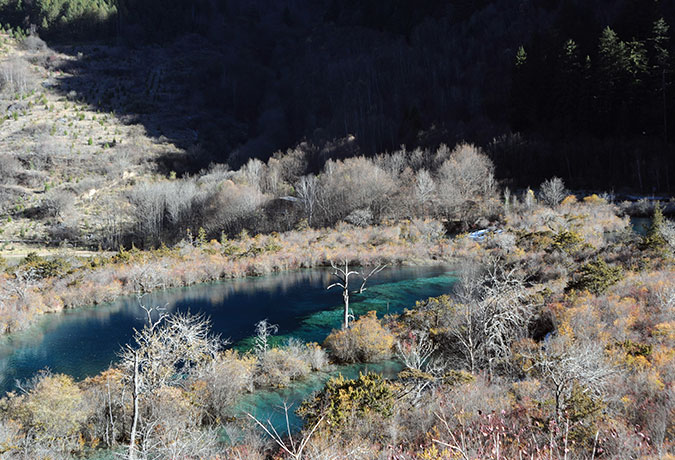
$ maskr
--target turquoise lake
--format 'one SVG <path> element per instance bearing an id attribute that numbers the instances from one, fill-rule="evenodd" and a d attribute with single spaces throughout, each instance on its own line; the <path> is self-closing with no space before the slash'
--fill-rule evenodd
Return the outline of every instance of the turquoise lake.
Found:
<path id="1" fill-rule="evenodd" d="M 331 330 L 341 326 L 341 291 L 325 289 L 332 280 L 330 269 L 318 269 L 287 272 L 263 277 L 247 278 L 156 292 L 143 297 L 144 304 L 164 306 L 168 312 L 187 311 L 206 314 L 211 320 L 213 332 L 229 339 L 234 347 L 245 348 L 257 322 L 266 318 L 272 323 L 278 324 L 280 340 L 292 336 L 307 341 L 322 342 Z M 140 309 L 136 298 L 125 298 L 110 304 L 47 315 L 27 331 L 0 338 L 0 391 L 5 392 L 16 388 L 16 381 L 28 379 L 41 369 L 47 368 L 56 373 L 64 373 L 80 379 L 97 374 L 116 361 L 118 350 L 132 338 L 133 329 L 143 327 L 145 313 Z M 455 280 L 447 266 L 422 267 L 390 267 L 370 279 L 366 292 L 352 296 L 351 306 L 356 316 L 375 309 L 379 315 L 400 312 L 405 308 L 412 308 L 417 300 L 450 292 Z M 265 417 L 283 400 L 295 402 L 321 387 L 329 373 L 320 373 L 287 389 L 256 393 L 242 403 L 242 409 Z M 329 375 L 339 372 L 352 376 L 367 368 L 393 376 L 401 368 L 394 362 L 371 365 L 340 367 Z"/>

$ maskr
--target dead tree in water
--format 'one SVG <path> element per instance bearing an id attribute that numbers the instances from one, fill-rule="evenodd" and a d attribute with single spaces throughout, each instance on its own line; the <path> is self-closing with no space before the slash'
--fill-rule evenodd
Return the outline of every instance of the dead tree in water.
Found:
<path id="1" fill-rule="evenodd" d="M 330 289 L 334 287 L 340 287 L 342 290 L 344 309 L 343 316 L 343 330 L 346 330 L 349 326 L 349 320 L 354 317 L 349 312 L 349 299 L 351 294 L 361 293 L 367 290 L 365 286 L 368 279 L 375 274 L 383 270 L 388 264 L 379 264 L 367 274 L 355 270 L 349 271 L 349 260 L 343 260 L 344 268 L 338 266 L 331 260 L 331 265 L 334 270 L 333 274 L 339 281 L 328 286 L 327 289 Z M 354 291 L 350 291 L 349 284 L 349 278 L 353 275 L 361 277 L 361 284 L 358 290 Z"/>

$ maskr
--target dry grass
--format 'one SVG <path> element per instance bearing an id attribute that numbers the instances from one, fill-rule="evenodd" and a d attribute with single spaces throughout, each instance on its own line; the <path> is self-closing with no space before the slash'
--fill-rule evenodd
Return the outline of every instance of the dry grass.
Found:
<path id="1" fill-rule="evenodd" d="M 0 242 L 28 242 L 43 243 L 63 239 L 49 233 L 51 228 L 64 223 L 76 229 L 77 242 L 82 242 L 109 226 L 109 210 L 111 201 L 119 211 L 124 201 L 119 198 L 139 179 L 152 180 L 158 177 L 158 159 L 166 155 L 179 157 L 185 153 L 166 139 L 154 139 L 139 120 L 134 121 L 123 115 L 121 96 L 136 93 L 137 80 L 143 80 L 143 75 L 118 76 L 104 72 L 89 83 L 80 78 L 84 68 L 93 65 L 88 60 L 97 55 L 97 63 L 105 70 L 109 65 L 123 70 L 132 65 L 131 60 L 144 59 L 148 65 L 147 57 L 133 56 L 125 58 L 104 46 L 81 47 L 82 52 L 68 54 L 47 48 L 25 48 L 6 35 L 0 33 L 0 40 L 6 44 L 0 55 L 0 66 L 18 68 L 30 84 L 20 92 L 12 85 L 0 86 L 0 141 L 4 145 L 0 156 L 0 169 L 3 173 L 2 187 L 12 186 L 16 191 L 4 201 L 0 211 Z M 65 215 L 38 220 L 31 211 L 41 208 L 45 192 L 50 190 L 74 195 L 73 210 Z M 108 102 L 106 96 L 112 91 L 116 96 Z M 103 113 L 101 107 L 110 107 Z"/>

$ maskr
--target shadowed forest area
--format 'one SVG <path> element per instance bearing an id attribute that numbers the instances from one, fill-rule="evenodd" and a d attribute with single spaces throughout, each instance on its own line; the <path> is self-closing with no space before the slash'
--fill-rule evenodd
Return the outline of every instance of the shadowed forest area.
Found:
<path id="1" fill-rule="evenodd" d="M 76 58 L 67 62 L 69 77 L 57 81 L 57 89 L 99 109 L 139 120 L 152 136 L 168 138 L 184 152 L 158 158 L 167 171 L 194 173 L 214 162 L 238 167 L 251 158 L 268 159 L 273 153 L 305 142 L 315 147 L 307 168 L 316 173 L 329 158 L 376 154 L 400 148 L 430 147 L 466 141 L 481 145 L 495 162 L 498 178 L 508 178 L 512 186 L 525 187 L 557 174 L 571 187 L 648 193 L 672 192 L 674 163 L 670 139 L 675 135 L 675 93 L 670 25 L 675 22 L 674 2 L 536 1 L 453 1 L 393 2 L 223 1 L 173 2 L 92 0 L 29 3 L 5 0 L 0 5 L 4 22 L 36 31 L 51 46 Z"/>

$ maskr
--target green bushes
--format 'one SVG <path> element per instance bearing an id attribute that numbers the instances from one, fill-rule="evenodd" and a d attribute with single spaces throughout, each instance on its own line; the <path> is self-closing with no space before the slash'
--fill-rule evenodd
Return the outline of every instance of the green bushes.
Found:
<path id="1" fill-rule="evenodd" d="M 320 393 L 314 397 L 304 401 L 297 412 L 307 421 L 309 426 L 314 425 L 322 415 L 326 418 L 323 427 L 328 427 L 329 432 L 347 426 L 350 419 L 358 417 L 378 416 L 386 418 L 393 414 L 395 401 L 396 386 L 375 373 L 359 374 L 358 379 L 346 379 L 342 376 L 330 379 Z"/>
<path id="2" fill-rule="evenodd" d="M 611 286 L 619 281 L 622 277 L 622 271 L 620 267 L 612 267 L 602 260 L 597 260 L 586 264 L 581 267 L 577 273 L 574 280 L 569 284 L 568 288 L 578 290 L 586 290 L 594 294 L 601 294 Z"/>
<path id="3" fill-rule="evenodd" d="M 51 259 L 47 259 L 34 252 L 30 252 L 20 264 L 20 268 L 26 271 L 30 271 L 37 277 L 41 279 L 53 277 L 62 277 L 71 272 L 72 266 L 64 257 L 55 257 Z"/>
<path id="4" fill-rule="evenodd" d="M 667 242 L 662 233 L 665 225 L 665 221 L 661 207 L 658 203 L 655 206 L 651 224 L 643 240 L 642 245 L 643 249 L 661 251 L 665 249 L 667 245 Z"/>
<path id="5" fill-rule="evenodd" d="M 553 236 L 552 248 L 570 253 L 575 251 L 578 248 L 584 243 L 584 239 L 577 232 L 568 230 L 561 230 Z"/>

